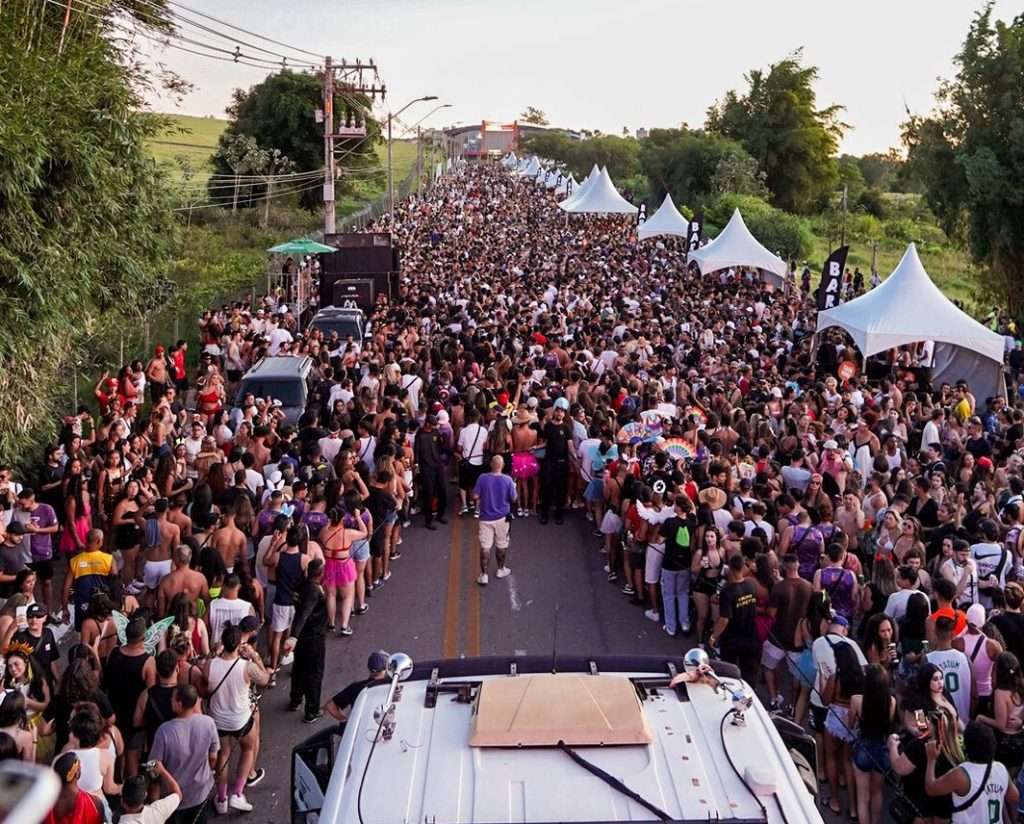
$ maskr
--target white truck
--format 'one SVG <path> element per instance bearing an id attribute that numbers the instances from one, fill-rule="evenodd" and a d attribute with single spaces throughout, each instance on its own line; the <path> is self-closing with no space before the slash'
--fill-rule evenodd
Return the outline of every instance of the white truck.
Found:
<path id="1" fill-rule="evenodd" d="M 292 824 L 447 824 L 659 821 L 681 824 L 726 820 L 740 824 L 818 824 L 814 743 L 797 725 L 769 714 L 729 664 L 708 663 L 703 651 L 693 650 L 681 659 L 645 656 L 520 656 L 434 661 L 416 665 L 402 653 L 391 655 L 387 679 L 362 691 L 345 723 L 319 733 L 292 750 Z M 701 681 L 668 687 L 674 675 L 700 668 Z"/>

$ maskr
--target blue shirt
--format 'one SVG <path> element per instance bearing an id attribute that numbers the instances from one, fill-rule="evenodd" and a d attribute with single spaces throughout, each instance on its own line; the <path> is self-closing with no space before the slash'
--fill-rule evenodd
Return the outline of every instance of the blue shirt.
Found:
<path id="1" fill-rule="evenodd" d="M 514 481 L 507 475 L 488 472 L 479 477 L 474 490 L 474 495 L 479 497 L 480 521 L 491 521 L 503 519 L 510 514 L 510 504 L 516 500 L 516 490 Z"/>

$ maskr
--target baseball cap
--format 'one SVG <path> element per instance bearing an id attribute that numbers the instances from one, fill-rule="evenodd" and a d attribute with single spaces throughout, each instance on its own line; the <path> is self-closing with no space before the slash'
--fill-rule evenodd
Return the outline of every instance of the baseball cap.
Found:
<path id="1" fill-rule="evenodd" d="M 830 620 L 830 624 L 833 625 L 842 627 L 847 628 L 849 627 L 849 623 L 848 619 L 841 615 L 835 614 Z"/>
<path id="2" fill-rule="evenodd" d="M 254 632 L 259 629 L 259 621 L 255 616 L 247 615 L 239 623 L 239 629 L 244 633 Z"/>
<path id="3" fill-rule="evenodd" d="M 569 411 L 570 405 L 567 399 L 563 397 L 560 397 L 554 401 L 554 408 Z"/>
<path id="4" fill-rule="evenodd" d="M 836 441 L 829 439 L 823 444 L 823 448 L 828 449 L 838 449 L 838 445 Z"/>
<path id="5" fill-rule="evenodd" d="M 977 465 L 982 468 L 989 469 L 993 469 L 993 463 L 991 459 L 986 456 L 982 456 L 977 459 Z"/>
<path id="6" fill-rule="evenodd" d="M 367 666 L 370 672 L 381 672 L 386 671 L 390 657 L 388 653 L 382 650 L 371 652 L 367 662 Z"/>
<path id="7" fill-rule="evenodd" d="M 986 618 L 986 612 L 984 606 L 980 604 L 973 604 L 968 609 L 966 613 L 966 619 L 968 624 L 977 628 L 981 627 L 985 624 Z"/>
<path id="8" fill-rule="evenodd" d="M 34 602 L 28 606 L 26 613 L 28 618 L 37 618 L 44 617 L 48 614 L 46 608 L 38 602 Z"/>

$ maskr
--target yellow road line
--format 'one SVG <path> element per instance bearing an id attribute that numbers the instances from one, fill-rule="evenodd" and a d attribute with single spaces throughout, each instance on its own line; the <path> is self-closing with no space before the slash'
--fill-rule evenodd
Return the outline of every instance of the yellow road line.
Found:
<path id="1" fill-rule="evenodd" d="M 467 518 L 467 523 L 477 527 L 476 529 L 469 528 L 465 531 L 469 534 L 467 553 L 467 584 L 468 588 L 467 623 L 467 648 L 466 653 L 468 657 L 478 657 L 480 653 L 481 620 L 480 613 L 480 585 L 475 582 L 479 574 L 478 521 L 470 522 Z"/>

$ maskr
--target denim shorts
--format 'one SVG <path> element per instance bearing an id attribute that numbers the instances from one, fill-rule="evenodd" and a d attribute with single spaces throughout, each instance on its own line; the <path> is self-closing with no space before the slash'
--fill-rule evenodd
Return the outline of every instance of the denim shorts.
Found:
<path id="1" fill-rule="evenodd" d="M 871 772 L 886 774 L 890 771 L 891 765 L 888 745 L 885 739 L 859 737 L 855 743 L 853 749 L 853 763 L 857 770 L 864 773 Z"/>
<path id="2" fill-rule="evenodd" d="M 356 562 L 363 562 L 368 560 L 370 556 L 370 547 L 368 539 L 362 539 L 353 542 L 350 548 L 350 554 L 352 559 Z"/>

